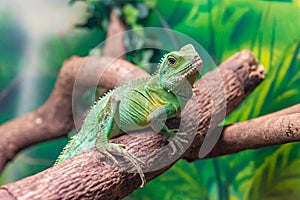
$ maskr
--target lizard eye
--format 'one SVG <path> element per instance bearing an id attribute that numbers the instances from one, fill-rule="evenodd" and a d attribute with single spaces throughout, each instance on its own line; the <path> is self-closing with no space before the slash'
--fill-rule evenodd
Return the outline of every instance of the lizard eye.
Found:
<path id="1" fill-rule="evenodd" d="M 168 56 L 168 61 L 170 65 L 175 65 L 177 61 L 176 60 L 174 57 L 170 56 L 169 58 Z"/>

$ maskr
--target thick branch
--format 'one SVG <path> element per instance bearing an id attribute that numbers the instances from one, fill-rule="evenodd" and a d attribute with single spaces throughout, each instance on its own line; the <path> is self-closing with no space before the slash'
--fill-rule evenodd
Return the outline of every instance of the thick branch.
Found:
<path id="1" fill-rule="evenodd" d="M 208 130 L 213 129 L 227 114 L 222 114 L 224 111 L 231 112 L 261 81 L 264 77 L 264 70 L 254 59 L 252 54 L 248 51 L 242 51 L 231 58 L 219 67 L 220 68 L 209 73 L 203 77 L 200 81 L 195 84 L 196 89 L 195 94 L 189 102 L 182 114 L 181 122 L 184 126 L 183 129 L 190 134 L 185 138 L 190 142 L 173 155 L 167 142 L 157 134 L 152 134 L 150 130 L 143 131 L 138 134 L 129 134 L 113 139 L 113 142 L 125 144 L 128 151 L 135 155 L 146 164 L 142 165 L 143 169 L 146 173 L 146 177 L 148 181 L 154 178 L 165 171 L 181 158 L 185 150 L 184 156 L 189 159 L 198 158 L 198 152 L 204 137 Z M 137 173 L 129 173 L 125 170 L 127 166 L 120 163 L 117 167 L 113 167 L 108 161 L 104 161 L 100 162 L 104 157 L 93 148 L 60 164 L 33 176 L 24 179 L 4 186 L 0 189 L 0 195 L 11 195 L 20 199 L 111 199 L 120 199 L 130 193 L 140 185 L 141 181 Z M 178 125 L 178 118 L 169 122 L 170 126 Z M 192 130 L 195 130 L 194 136 Z M 221 84 L 222 87 L 217 87 Z"/>

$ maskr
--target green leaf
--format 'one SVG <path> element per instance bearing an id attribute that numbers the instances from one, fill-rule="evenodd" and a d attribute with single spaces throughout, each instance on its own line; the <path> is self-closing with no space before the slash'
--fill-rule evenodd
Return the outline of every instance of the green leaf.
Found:
<path id="1" fill-rule="evenodd" d="M 146 185 L 145 189 L 140 189 L 134 192 L 130 197 L 137 199 L 147 199 L 146 196 L 150 196 L 150 199 L 207 199 L 207 185 L 204 184 L 201 176 L 199 175 L 198 170 L 194 164 L 189 164 L 182 160 L 176 163 L 172 168 L 172 169 L 168 171 L 164 174 L 160 176 Z"/>
<path id="2" fill-rule="evenodd" d="M 139 10 L 130 4 L 126 4 L 123 8 L 123 12 L 125 17 L 125 20 L 128 25 L 132 25 L 131 26 L 136 24 L 137 23 L 137 19 L 139 14 Z"/>
<path id="3" fill-rule="evenodd" d="M 277 151 L 275 151 L 272 155 L 268 156 L 261 166 L 256 170 L 251 179 L 251 185 L 245 193 L 244 198 L 246 200 L 258 200 L 262 199 L 267 200 L 279 200 L 284 199 L 291 200 L 298 199 L 300 195 L 300 191 L 297 186 L 300 184 L 300 163 L 299 144 L 289 144 L 281 146 Z"/>
<path id="4" fill-rule="evenodd" d="M 158 2 L 158 0 L 144 0 L 144 3 L 151 9 L 155 8 Z"/>

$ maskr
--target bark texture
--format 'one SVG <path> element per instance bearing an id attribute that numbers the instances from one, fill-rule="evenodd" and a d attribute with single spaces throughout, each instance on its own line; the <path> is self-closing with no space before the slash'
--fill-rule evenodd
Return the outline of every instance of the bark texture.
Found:
<path id="1" fill-rule="evenodd" d="M 137 133 L 127 134 L 112 140 L 116 143 L 121 143 L 125 145 L 127 150 L 139 158 L 144 164 L 141 165 L 146 173 L 146 177 L 148 181 L 154 178 L 168 169 L 180 158 L 186 159 L 191 161 L 199 158 L 199 151 L 203 141 L 207 144 L 203 152 L 200 156 L 205 156 L 212 147 L 219 135 L 213 131 L 221 120 L 237 107 L 246 97 L 264 78 L 264 68 L 258 64 L 250 51 L 243 51 L 238 53 L 220 65 L 218 69 L 206 74 L 202 79 L 195 84 L 195 94 L 189 102 L 179 118 L 172 119 L 167 122 L 169 127 L 177 127 L 180 123 L 180 129 L 188 133 L 188 135 L 178 138 L 176 137 L 172 140 L 182 139 L 186 140 L 182 147 L 177 146 L 177 152 L 173 155 L 171 145 L 157 134 L 153 134 L 151 130 L 144 130 Z M 93 149 L 84 152 L 75 157 L 35 175 L 10 184 L 2 186 L 0 190 L 0 197 L 23 199 L 121 199 L 136 189 L 141 183 L 140 178 L 131 164 L 119 157 L 120 163 L 117 165 L 108 160 L 100 153 Z M 209 138 L 208 143 L 204 138 Z M 89 77 L 95 74 L 95 71 Z"/>
<path id="2" fill-rule="evenodd" d="M 246 149 L 255 149 L 264 147 L 269 146 L 282 144 L 291 142 L 295 142 L 300 141 L 300 104 L 298 104 L 288 108 L 257 118 L 247 121 L 239 123 L 234 124 L 224 128 L 222 133 L 222 137 L 209 155 L 210 157 L 214 157 L 227 154 L 236 153 Z"/>

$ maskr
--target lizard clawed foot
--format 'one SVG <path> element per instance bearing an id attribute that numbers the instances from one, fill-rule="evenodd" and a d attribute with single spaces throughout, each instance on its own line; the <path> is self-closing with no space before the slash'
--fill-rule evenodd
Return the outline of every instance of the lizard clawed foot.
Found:
<path id="1" fill-rule="evenodd" d="M 179 132 L 172 138 L 171 138 L 168 140 L 170 145 L 171 145 L 172 151 L 173 152 L 170 154 L 174 155 L 177 151 L 176 145 L 177 146 L 178 146 L 180 151 L 183 151 L 184 149 L 183 143 L 188 143 L 188 141 L 187 140 L 180 137 L 180 136 L 184 136 L 187 134 L 184 132 Z"/>
<path id="2" fill-rule="evenodd" d="M 142 182 L 140 186 L 140 187 L 144 187 L 146 180 L 145 176 L 139 163 L 137 162 L 145 163 L 140 160 L 126 150 L 125 147 L 126 146 L 122 144 L 108 143 L 103 144 L 103 143 L 99 145 L 96 145 L 97 150 L 103 153 L 104 154 L 110 159 L 117 164 L 118 164 L 118 162 L 114 156 L 111 154 L 116 154 L 124 157 L 127 158 L 134 167 L 138 172 L 140 176 Z"/>
<path id="3" fill-rule="evenodd" d="M 178 132 L 177 133 L 178 129 L 168 129 L 168 131 L 167 132 L 163 132 L 162 135 L 169 143 L 171 147 L 172 151 L 171 155 L 174 155 L 177 151 L 177 146 L 178 146 L 180 151 L 183 151 L 184 149 L 183 143 L 188 143 L 188 140 L 181 138 L 184 137 L 188 134 L 185 132 Z"/>

